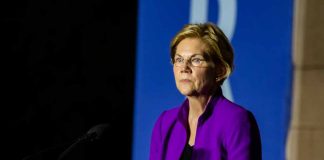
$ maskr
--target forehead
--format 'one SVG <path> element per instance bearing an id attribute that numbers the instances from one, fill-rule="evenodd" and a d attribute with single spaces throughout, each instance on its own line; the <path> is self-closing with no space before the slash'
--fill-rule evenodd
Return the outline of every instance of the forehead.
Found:
<path id="1" fill-rule="evenodd" d="M 176 49 L 176 55 L 186 56 L 184 55 L 190 56 L 195 54 L 196 55 L 200 55 L 198 54 L 204 55 L 205 49 L 206 49 L 206 45 L 200 39 L 196 38 L 187 38 L 183 40 L 182 40 L 178 45 Z"/>

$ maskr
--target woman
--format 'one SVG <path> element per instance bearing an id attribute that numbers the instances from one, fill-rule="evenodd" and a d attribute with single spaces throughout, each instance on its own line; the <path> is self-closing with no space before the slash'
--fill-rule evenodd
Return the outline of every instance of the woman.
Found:
<path id="1" fill-rule="evenodd" d="M 181 94 L 186 95 L 186 100 L 178 107 L 163 112 L 158 119 L 154 127 L 151 140 L 150 155 L 150 160 L 235 160 L 261 160 L 261 144 L 258 126 L 251 112 L 236 104 L 228 100 L 222 95 L 221 86 L 224 81 L 231 73 L 233 69 L 233 50 L 229 41 L 221 30 L 215 25 L 211 23 L 205 23 L 203 24 L 188 24 L 175 36 L 171 43 L 171 57 L 176 85 Z"/>

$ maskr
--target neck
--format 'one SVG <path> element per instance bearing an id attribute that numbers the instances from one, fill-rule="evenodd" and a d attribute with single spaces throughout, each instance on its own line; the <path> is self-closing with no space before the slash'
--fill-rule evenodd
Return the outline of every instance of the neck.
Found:
<path id="1" fill-rule="evenodd" d="M 187 97 L 189 102 L 189 117 L 193 118 L 197 118 L 204 112 L 206 108 L 208 103 L 212 96 L 210 95 L 206 96 L 192 97 Z"/>

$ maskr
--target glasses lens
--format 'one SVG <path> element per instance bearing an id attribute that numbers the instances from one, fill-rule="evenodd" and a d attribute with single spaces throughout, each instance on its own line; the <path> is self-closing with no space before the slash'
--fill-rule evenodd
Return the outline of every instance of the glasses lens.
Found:
<path id="1" fill-rule="evenodd" d="M 172 62 L 174 63 L 172 64 L 178 67 L 182 67 L 186 65 L 192 66 L 195 67 L 201 67 L 203 65 L 203 61 L 205 61 L 204 59 L 195 57 L 191 57 L 190 59 L 185 59 L 181 57 L 176 57 Z"/>

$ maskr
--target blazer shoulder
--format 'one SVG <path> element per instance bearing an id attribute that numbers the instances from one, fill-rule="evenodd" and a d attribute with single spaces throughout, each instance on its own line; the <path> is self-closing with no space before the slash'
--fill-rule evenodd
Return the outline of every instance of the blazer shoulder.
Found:
<path id="1" fill-rule="evenodd" d="M 236 122 L 253 121 L 254 121 L 255 117 L 254 117 L 253 113 L 246 108 L 223 97 L 217 105 L 219 106 L 216 106 L 219 114 L 223 117 L 225 118 L 226 116 L 227 121 Z"/>
<path id="2" fill-rule="evenodd" d="M 224 97 L 222 97 L 219 105 L 222 111 L 226 112 L 235 116 L 242 114 L 249 114 L 250 111 L 244 107 L 238 104 L 231 101 Z"/>
<path id="3" fill-rule="evenodd" d="M 177 107 L 175 108 L 169 109 L 164 111 L 159 117 L 159 122 L 160 120 L 161 125 L 166 126 L 168 126 L 172 124 L 177 118 L 179 110 L 179 107 Z"/>

